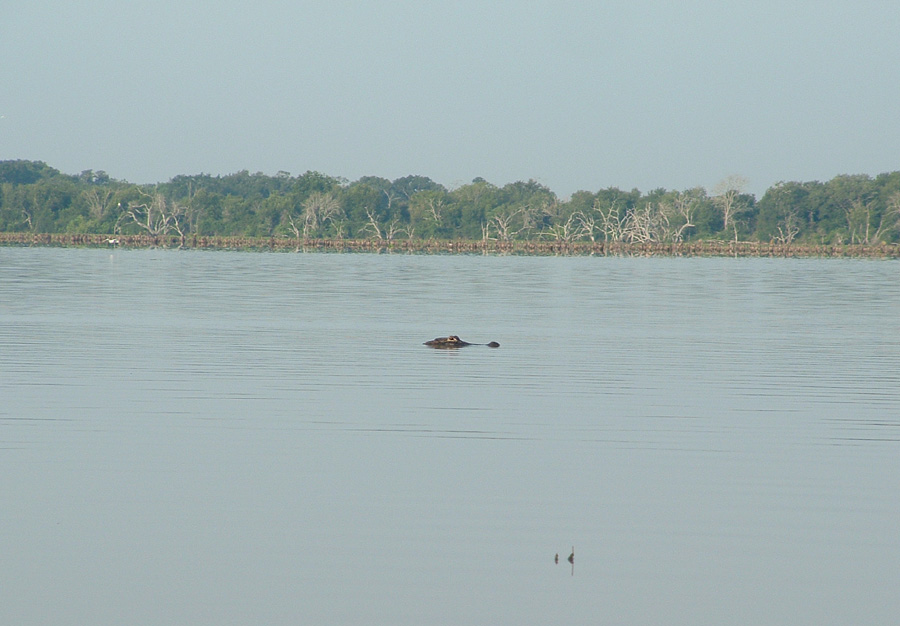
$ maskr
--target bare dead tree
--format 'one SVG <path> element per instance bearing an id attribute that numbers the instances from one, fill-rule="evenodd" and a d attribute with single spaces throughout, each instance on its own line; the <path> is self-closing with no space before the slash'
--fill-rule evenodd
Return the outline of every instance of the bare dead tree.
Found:
<path id="1" fill-rule="evenodd" d="M 512 224 L 516 218 L 525 213 L 525 208 L 519 208 L 514 211 L 501 213 L 495 215 L 491 218 L 491 222 L 496 230 L 498 239 L 505 242 L 513 239 L 527 228 L 523 221 L 522 226 L 516 230 Z"/>
<path id="2" fill-rule="evenodd" d="M 876 202 L 872 200 L 865 202 L 861 199 L 855 199 L 845 211 L 850 237 L 850 243 L 861 243 L 866 245 L 883 241 L 887 234 L 900 228 L 900 191 L 891 196 L 884 210 L 878 216 L 876 225 Z"/>
<path id="3" fill-rule="evenodd" d="M 692 214 L 695 208 L 695 201 L 680 195 L 674 199 L 655 203 L 650 202 L 632 209 L 622 216 L 616 211 L 609 210 L 600 214 L 602 230 L 606 241 L 617 241 L 633 243 L 657 243 L 682 241 L 684 230 L 693 226 Z M 587 229 L 583 232 L 593 237 L 593 218 L 582 217 Z"/>
<path id="4" fill-rule="evenodd" d="M 88 205 L 90 218 L 100 221 L 112 206 L 112 199 L 115 192 L 111 189 L 99 187 L 93 187 L 84 191 L 83 195 Z"/>
<path id="5" fill-rule="evenodd" d="M 572 212 L 565 221 L 560 221 L 550 226 L 545 232 L 557 241 L 566 242 L 570 242 L 585 236 L 584 217 L 581 212 Z"/>
<path id="6" fill-rule="evenodd" d="M 118 235 L 121 234 L 122 223 L 127 220 L 130 216 L 127 211 L 124 210 L 122 205 L 120 201 L 117 206 L 119 213 L 118 217 L 114 226 L 114 235 Z"/>
<path id="7" fill-rule="evenodd" d="M 369 220 L 369 221 L 365 228 L 370 229 L 376 238 L 380 240 L 384 240 L 384 236 L 382 230 L 376 217 L 373 210 L 369 208 L 366 209 L 366 214 Z"/>
<path id="8" fill-rule="evenodd" d="M 683 241 L 684 231 L 689 228 L 695 227 L 694 218 L 695 213 L 699 204 L 699 201 L 695 194 L 688 192 L 680 192 L 669 206 L 669 209 L 661 207 L 664 210 L 669 212 L 670 219 L 679 219 L 683 221 L 672 234 L 672 240 L 678 242 Z"/>
<path id="9" fill-rule="evenodd" d="M 186 231 L 197 232 L 199 221 L 203 214 L 203 208 L 194 204 L 194 200 L 197 193 L 194 187 L 193 181 L 187 180 L 187 195 L 186 202 L 182 204 L 183 216 L 182 221 L 184 222 Z M 286 174 L 285 172 L 279 172 L 279 175 Z"/>
<path id="10" fill-rule="evenodd" d="M 443 224 L 443 214 L 447 204 L 444 192 L 436 191 L 422 191 L 412 195 L 409 201 L 408 207 L 411 221 L 417 223 L 429 224 L 436 228 Z"/>
<path id="11" fill-rule="evenodd" d="M 845 216 L 848 226 L 851 244 L 858 243 L 866 243 L 868 240 L 869 221 L 871 209 L 871 202 L 863 203 L 860 199 L 856 199 L 849 206 L 844 208 Z"/>
<path id="12" fill-rule="evenodd" d="M 522 228 L 520 232 L 533 231 L 537 231 L 539 226 L 539 217 L 547 211 L 547 204 L 538 207 L 527 204 L 520 208 L 521 210 Z"/>
<path id="13" fill-rule="evenodd" d="M 538 237 L 551 237 L 558 241 L 568 241 L 572 236 L 572 228 L 576 221 L 570 215 L 564 216 L 562 204 L 555 198 L 544 200 L 540 207 L 540 216 L 541 228 L 538 233 Z M 543 225 L 549 221 L 549 225 L 545 226 Z"/>
<path id="14" fill-rule="evenodd" d="M 647 210 L 651 213 L 644 218 L 648 225 L 652 227 L 653 235 L 652 240 L 663 242 L 679 242 L 683 240 L 684 231 L 689 228 L 694 227 L 693 216 L 698 203 L 697 199 L 692 193 L 680 192 L 675 197 L 660 201 L 653 207 L 648 203 Z"/>
<path id="15" fill-rule="evenodd" d="M 141 195 L 146 196 L 146 201 L 140 204 L 135 202 L 130 203 L 125 211 L 125 215 L 129 216 L 136 225 L 152 236 L 161 236 L 175 230 L 183 235 L 183 230 L 180 224 L 179 220 L 183 212 L 181 207 L 176 203 L 167 201 L 163 195 L 157 191 L 152 194 L 140 191 Z"/>
<path id="16" fill-rule="evenodd" d="M 372 209 L 367 208 L 366 212 L 369 222 L 366 226 L 378 240 L 387 241 L 393 240 L 397 234 L 402 231 L 404 227 L 398 219 L 394 218 L 388 223 L 380 223 L 377 218 Z"/>
<path id="17" fill-rule="evenodd" d="M 341 212 L 340 202 L 331 193 L 313 192 L 308 197 L 303 204 L 303 235 L 305 239 L 309 238 L 310 234 L 318 234 L 320 230 L 324 228 L 327 223 L 332 221 Z"/>
<path id="18" fill-rule="evenodd" d="M 32 219 L 32 212 L 30 207 L 23 207 L 22 210 L 23 216 L 27 224 L 30 231 L 34 231 L 34 227 Z"/>
<path id="19" fill-rule="evenodd" d="M 345 231 L 345 225 L 346 221 L 343 217 L 338 221 L 334 221 L 333 224 L 336 239 L 341 241 L 344 237 Z"/>
<path id="20" fill-rule="evenodd" d="M 282 216 L 282 221 L 286 220 L 290 229 L 294 234 L 294 236 L 297 241 L 299 247 L 299 242 L 301 238 L 302 230 L 295 221 L 293 216 L 289 211 L 285 211 Z"/>
<path id="21" fill-rule="evenodd" d="M 187 218 L 187 214 L 183 205 L 176 205 L 172 205 L 178 210 L 172 211 L 172 216 L 171 229 L 175 231 L 180 237 L 180 246 L 184 246 L 186 241 L 186 236 L 189 231 Z"/>
<path id="22" fill-rule="evenodd" d="M 399 219 L 395 218 L 384 227 L 385 236 L 388 241 L 392 241 L 399 232 L 402 232 L 403 227 Z"/>
<path id="23" fill-rule="evenodd" d="M 876 238 L 880 238 L 893 231 L 900 231 L 900 192 L 895 192 L 888 200 L 885 210 L 882 214 L 880 226 L 876 231 Z"/>
<path id="24" fill-rule="evenodd" d="M 619 216 L 616 212 L 601 213 L 601 226 L 605 241 L 610 242 L 621 242 L 625 237 L 625 220 Z"/>
<path id="25" fill-rule="evenodd" d="M 602 207 L 597 199 L 594 204 L 594 212 L 599 216 L 600 222 L 600 229 L 603 234 L 605 242 L 619 242 L 625 240 L 627 215 L 623 217 L 620 213 L 618 206 L 618 198 L 608 206 Z"/>
<path id="26" fill-rule="evenodd" d="M 623 240 L 634 243 L 646 243 L 660 241 L 660 233 L 667 225 L 667 218 L 651 202 L 645 205 L 634 209 L 627 214 L 623 226 Z"/>
<path id="27" fill-rule="evenodd" d="M 597 225 L 597 216 L 592 213 L 587 213 L 580 211 L 575 213 L 580 224 L 582 236 L 587 237 L 592 242 L 596 242 L 596 237 L 595 233 Z"/>
<path id="28" fill-rule="evenodd" d="M 432 216 L 436 224 L 442 224 L 442 212 L 445 205 L 444 199 L 431 197 L 428 201 L 427 205 Z"/>
<path id="29" fill-rule="evenodd" d="M 738 237 L 737 231 L 736 214 L 740 212 L 744 207 L 740 204 L 740 197 L 748 183 L 747 179 L 737 175 L 731 175 L 719 183 L 714 189 L 713 201 L 722 213 L 723 219 L 723 230 L 728 230 L 730 225 L 732 227 L 736 242 Z"/>
<path id="30" fill-rule="evenodd" d="M 382 192 L 385 194 L 388 204 L 387 208 L 389 215 L 392 211 L 392 207 L 393 201 L 399 197 L 398 193 L 392 189 L 382 189 Z"/>
<path id="31" fill-rule="evenodd" d="M 789 211 L 781 221 L 776 226 L 778 233 L 774 238 L 775 242 L 784 245 L 790 245 L 794 240 L 801 230 L 798 221 L 798 217 L 795 211 Z"/>

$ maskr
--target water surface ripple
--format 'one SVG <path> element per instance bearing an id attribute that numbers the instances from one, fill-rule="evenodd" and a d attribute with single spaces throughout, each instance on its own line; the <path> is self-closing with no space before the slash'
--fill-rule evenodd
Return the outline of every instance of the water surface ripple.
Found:
<path id="1" fill-rule="evenodd" d="M 0 575 L 0 619 L 3 623 L 290 624 L 808 624 L 891 623 L 900 612 L 896 591 L 900 564 L 900 264 L 868 260 L 556 258 L 0 248 L 0 536 L 4 537 Z M 476 342 L 500 341 L 501 349 L 430 350 L 421 342 L 448 333 Z M 564 560 L 573 544 L 577 554 L 574 569 Z"/>

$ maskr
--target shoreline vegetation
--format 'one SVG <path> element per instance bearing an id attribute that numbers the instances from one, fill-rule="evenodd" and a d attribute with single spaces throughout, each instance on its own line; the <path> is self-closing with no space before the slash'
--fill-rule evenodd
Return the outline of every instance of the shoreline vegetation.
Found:
<path id="1" fill-rule="evenodd" d="M 663 256 L 688 257 L 853 258 L 900 259 L 900 244 L 844 244 L 832 245 L 784 244 L 764 242 L 711 240 L 665 243 L 654 242 L 634 243 L 612 242 L 564 242 L 533 240 L 499 241 L 491 240 L 434 240 L 402 239 L 387 241 L 375 239 L 294 239 L 286 237 L 226 237 L 126 235 L 50 233 L 0 233 L 0 246 L 25 246 L 146 249 L 154 248 L 194 250 L 234 250 L 253 251 L 347 253 L 529 255 L 538 256 Z"/>
<path id="2" fill-rule="evenodd" d="M 731 175 L 712 189 L 628 191 L 613 187 L 592 191 L 578 191 L 563 199 L 534 179 L 497 186 L 481 178 L 449 189 L 426 176 L 412 175 L 392 180 L 369 175 L 352 181 L 311 171 L 299 175 L 238 172 L 226 176 L 180 175 L 162 184 L 135 184 L 112 178 L 103 171 L 86 170 L 77 175 L 65 174 L 40 161 L 0 160 L 0 245 L 108 246 L 293 251 L 443 253 L 544 255 L 793 256 L 898 258 L 900 242 L 900 171 L 869 175 L 839 175 L 826 182 L 778 182 L 758 198 L 745 191 L 747 180 Z"/>

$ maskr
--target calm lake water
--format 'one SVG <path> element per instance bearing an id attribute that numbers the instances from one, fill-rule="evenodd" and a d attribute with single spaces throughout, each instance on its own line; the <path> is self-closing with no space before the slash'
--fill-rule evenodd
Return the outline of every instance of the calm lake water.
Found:
<path id="1" fill-rule="evenodd" d="M 554 258 L 0 248 L 0 623 L 21 624 L 685 624 L 889 624 L 900 612 L 900 263 L 886 261 L 626 258 Z M 421 342 L 450 333 L 475 342 L 499 341 L 500 349 L 429 350 Z"/>

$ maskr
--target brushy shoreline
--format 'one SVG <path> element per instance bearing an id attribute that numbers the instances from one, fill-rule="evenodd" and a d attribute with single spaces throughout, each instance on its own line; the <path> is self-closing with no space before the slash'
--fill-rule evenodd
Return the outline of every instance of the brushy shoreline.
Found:
<path id="1" fill-rule="evenodd" d="M 663 256 L 690 257 L 767 257 L 874 258 L 893 259 L 900 258 L 900 244 L 855 245 L 819 245 L 710 240 L 674 243 L 652 243 L 466 240 L 301 239 L 281 237 L 229 237 L 122 235 L 80 234 L 0 233 L 0 246 L 104 247 L 304 252 L 458 254 L 496 254 L 550 256 Z"/>

